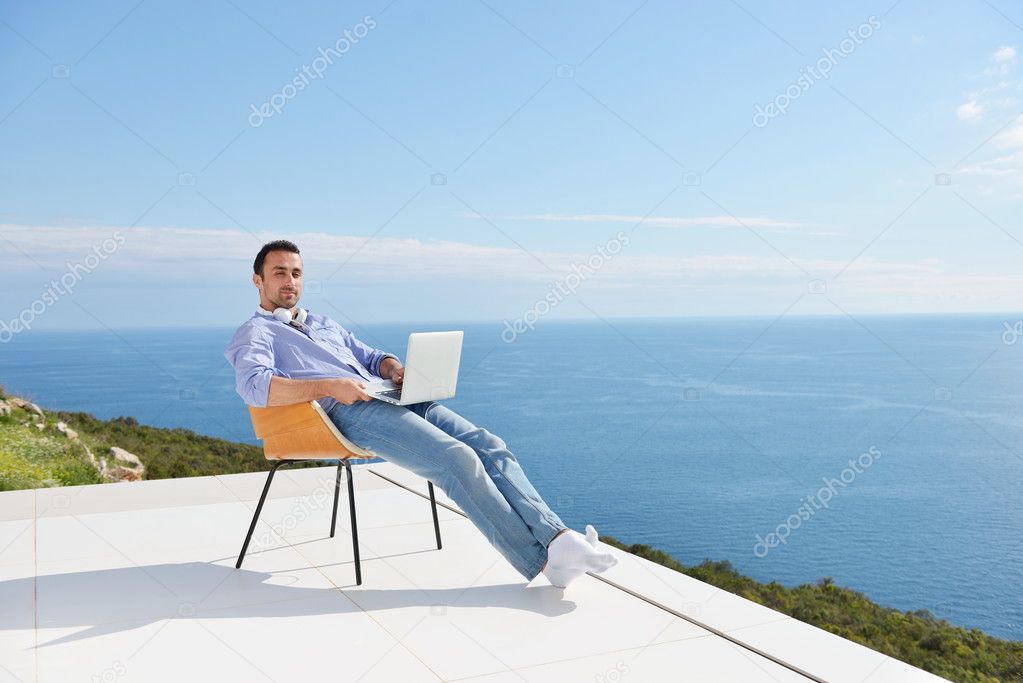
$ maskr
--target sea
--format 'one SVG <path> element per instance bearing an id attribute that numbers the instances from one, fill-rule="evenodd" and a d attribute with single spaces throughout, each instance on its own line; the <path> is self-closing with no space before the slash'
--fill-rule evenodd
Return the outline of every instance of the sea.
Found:
<path id="1" fill-rule="evenodd" d="M 955 624 L 1023 641 L 1023 314 L 881 316 L 543 320 L 516 333 L 500 322 L 383 324 L 349 328 L 366 343 L 402 355 L 410 331 L 461 329 L 465 334 L 457 395 L 446 405 L 505 439 L 542 495 L 568 525 L 580 529 L 588 523 L 624 542 L 653 545 L 687 564 L 723 559 L 753 578 L 793 586 L 826 578 L 899 610 L 924 609 Z M 0 385 L 47 408 L 88 412 L 100 418 L 132 415 L 138 422 L 257 444 L 223 351 L 237 326 L 220 328 L 126 329 L 87 331 L 22 331 L 0 346 Z"/>

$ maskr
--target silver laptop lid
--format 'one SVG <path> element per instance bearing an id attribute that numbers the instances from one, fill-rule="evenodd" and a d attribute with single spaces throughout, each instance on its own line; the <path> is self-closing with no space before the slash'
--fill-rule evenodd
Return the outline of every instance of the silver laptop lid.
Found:
<path id="1" fill-rule="evenodd" d="M 413 333 L 409 337 L 401 396 L 401 404 L 408 404 L 431 400 L 440 400 L 455 396 L 463 335 L 463 331 Z"/>

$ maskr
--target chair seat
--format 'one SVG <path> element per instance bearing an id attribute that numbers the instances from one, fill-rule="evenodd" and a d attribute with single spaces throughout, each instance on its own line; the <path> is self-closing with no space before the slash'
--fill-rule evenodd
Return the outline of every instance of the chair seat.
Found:
<path id="1" fill-rule="evenodd" d="M 373 453 L 360 447 L 342 434 L 316 400 L 295 404 L 262 408 L 248 406 L 256 437 L 264 441 L 264 456 L 269 460 L 336 460 L 340 458 L 371 458 L 376 457 Z"/>

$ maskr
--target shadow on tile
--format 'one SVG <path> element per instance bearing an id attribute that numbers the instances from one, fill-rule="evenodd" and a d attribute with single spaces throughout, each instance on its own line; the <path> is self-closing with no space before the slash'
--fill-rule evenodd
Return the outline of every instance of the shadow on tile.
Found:
<path id="1" fill-rule="evenodd" d="M 292 574 L 241 569 L 205 562 L 187 562 L 144 565 L 27 577 L 0 582 L 0 594 L 37 590 L 38 600 L 36 610 L 0 610 L 0 630 L 66 628 L 83 627 L 80 631 L 38 644 L 40 648 L 137 628 L 164 619 L 268 618 L 337 614 L 420 607 L 432 611 L 439 607 L 463 609 L 496 607 L 526 611 L 552 617 L 572 613 L 577 604 L 563 598 L 563 590 L 550 586 L 531 586 L 523 582 L 449 588 L 411 588 L 342 590 L 326 582 L 314 568 L 303 568 Z M 266 582 L 270 579 L 293 582 L 325 581 L 319 586 L 300 586 Z"/>

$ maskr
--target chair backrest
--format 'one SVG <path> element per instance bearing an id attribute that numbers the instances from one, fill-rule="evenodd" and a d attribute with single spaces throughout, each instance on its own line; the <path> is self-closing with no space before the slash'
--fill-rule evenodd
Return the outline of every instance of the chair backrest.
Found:
<path id="1" fill-rule="evenodd" d="M 273 460 L 372 458 L 376 455 L 353 443 L 341 433 L 316 401 L 311 401 L 294 404 L 261 408 L 247 405 L 256 437 L 262 440 L 265 458 Z"/>

